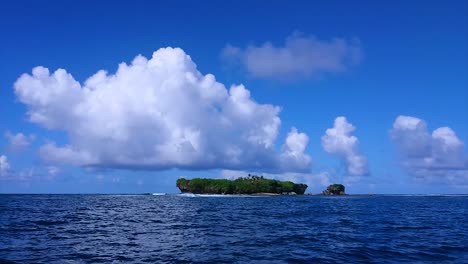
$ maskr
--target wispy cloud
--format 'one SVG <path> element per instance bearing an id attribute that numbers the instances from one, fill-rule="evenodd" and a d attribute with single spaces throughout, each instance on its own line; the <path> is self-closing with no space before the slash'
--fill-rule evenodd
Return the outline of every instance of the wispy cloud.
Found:
<path id="1" fill-rule="evenodd" d="M 9 131 L 7 131 L 6 133 L 5 131 L 5 136 L 8 140 L 9 142 L 8 149 L 9 149 L 13 151 L 21 151 L 29 147 L 31 143 L 35 140 L 35 136 L 33 135 L 25 135 L 21 133 L 14 134 Z"/>
<path id="2" fill-rule="evenodd" d="M 260 46 L 252 45 L 242 48 L 228 44 L 222 51 L 222 56 L 227 62 L 238 64 L 245 68 L 248 73 L 257 78 L 282 79 L 305 79 L 325 73 L 334 73 L 346 71 L 350 67 L 359 63 L 362 57 L 362 51 L 359 39 L 352 39 L 336 38 L 328 40 L 323 40 L 319 39 L 314 36 L 306 36 L 299 33 L 295 33 L 287 38 L 283 46 L 276 46 L 270 42 L 266 42 Z"/>

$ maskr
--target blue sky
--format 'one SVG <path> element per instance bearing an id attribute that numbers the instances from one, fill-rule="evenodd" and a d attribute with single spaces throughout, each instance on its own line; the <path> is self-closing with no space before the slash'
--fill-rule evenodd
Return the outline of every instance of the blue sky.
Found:
<path id="1" fill-rule="evenodd" d="M 328 182 L 346 182 L 350 193 L 467 193 L 468 176 L 468 3 L 464 1 L 430 1 L 426 3 L 395 1 L 385 4 L 364 0 L 345 5 L 341 0 L 322 3 L 263 1 L 239 3 L 235 1 L 213 2 L 178 1 L 154 3 L 146 1 L 120 2 L 60 1 L 0 3 L 0 115 L 0 162 L 1 168 L 0 193 L 92 193 L 177 192 L 174 181 L 179 177 L 235 177 L 248 172 L 262 173 L 271 177 L 308 182 L 310 192 L 320 192 Z M 107 76 L 96 77 L 95 83 L 85 84 L 86 80 L 100 70 L 107 70 Z M 67 75 L 53 75 L 58 68 L 64 69 L 80 85 L 77 89 Z M 113 76 L 123 61 L 131 67 Z M 135 57 L 140 54 L 150 60 L 131 64 Z M 207 73 L 215 76 L 216 82 L 208 82 Z M 42 68 L 32 72 L 37 65 L 49 68 L 49 74 Z M 166 47 L 181 48 L 161 50 L 155 57 L 152 53 Z M 151 65 L 161 65 L 157 71 L 150 71 Z"/>

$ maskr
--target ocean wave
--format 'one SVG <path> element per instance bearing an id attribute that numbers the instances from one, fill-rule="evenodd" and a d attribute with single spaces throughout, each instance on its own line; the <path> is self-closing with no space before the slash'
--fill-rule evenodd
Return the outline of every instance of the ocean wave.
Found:
<path id="1" fill-rule="evenodd" d="M 168 194 L 164 196 L 154 197 L 148 192 L 146 196 L 64 195 L 0 195 L 0 263 L 115 263 L 126 262 L 171 263 L 181 262 L 192 263 L 347 263 L 466 263 L 466 206 L 468 202 L 467 197 L 393 197 L 379 196 L 379 198 L 363 196 L 358 199 L 332 199 L 313 196 L 277 196 L 273 197 L 240 195 L 236 196 L 224 195 Z M 220 197 L 246 197 L 229 199 Z M 248 197 L 262 197 L 257 199 Z"/>
<path id="2" fill-rule="evenodd" d="M 182 193 L 180 194 L 176 194 L 176 196 L 185 197 L 196 197 L 196 195 L 191 193 Z"/>

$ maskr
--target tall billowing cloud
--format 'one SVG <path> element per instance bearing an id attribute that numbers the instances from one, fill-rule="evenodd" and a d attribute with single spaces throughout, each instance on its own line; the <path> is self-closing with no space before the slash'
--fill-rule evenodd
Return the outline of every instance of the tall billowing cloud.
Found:
<path id="1" fill-rule="evenodd" d="M 6 156 L 4 155 L 0 155 L 0 177 L 3 177 L 7 175 L 10 169 L 10 165 Z"/>
<path id="2" fill-rule="evenodd" d="M 250 92 L 242 85 L 234 85 L 227 89 L 210 74 L 202 75 L 190 57 L 178 48 L 163 48 L 155 52 L 150 60 L 140 55 L 129 65 L 121 62 L 115 75 L 102 70 L 90 77 L 82 84 L 75 80 L 71 74 L 61 68 L 52 73 L 46 68 L 40 66 L 33 69 L 32 75 L 24 74 L 15 82 L 15 91 L 19 100 L 28 106 L 29 120 L 49 129 L 65 131 L 69 139 L 68 144 L 60 146 L 53 142 L 42 146 L 40 153 L 44 159 L 56 162 L 63 162 L 83 166 L 92 166 L 113 168 L 166 169 L 172 168 L 199 169 L 221 168 L 228 169 L 251 169 L 260 168 L 272 171 L 304 171 L 310 168 L 310 157 L 304 153 L 308 140 L 307 136 L 293 129 L 286 139 L 282 151 L 274 150 L 281 122 L 279 116 L 280 108 L 269 104 L 260 104 L 250 97 Z"/>
<path id="3" fill-rule="evenodd" d="M 271 42 L 267 42 L 260 46 L 251 45 L 244 49 L 230 45 L 228 45 L 223 49 L 222 54 L 223 58 L 232 61 L 239 62 L 252 76 L 260 78 L 286 79 L 297 78 L 309 78 L 318 74 L 341 72 L 345 71 L 351 66 L 359 63 L 361 56 L 361 48 L 358 39 L 348 40 L 340 38 L 336 38 L 329 40 L 321 40 L 311 36 L 310 37 L 299 34 L 294 34 L 286 39 L 284 46 L 275 46 Z"/>
<path id="4" fill-rule="evenodd" d="M 337 156 L 344 161 L 347 167 L 347 174 L 350 176 L 361 176 L 369 173 L 367 161 L 366 157 L 360 154 L 358 147 L 359 141 L 357 137 L 352 135 L 355 129 L 355 128 L 352 124 L 348 123 L 345 117 L 337 117 L 334 122 L 334 127 L 326 130 L 325 135 L 321 139 L 324 150 L 329 153 Z"/>
<path id="5" fill-rule="evenodd" d="M 283 162 L 283 166 L 291 166 L 299 168 L 303 171 L 306 171 L 311 162 L 311 157 L 305 154 L 305 150 L 308 144 L 309 140 L 308 136 L 304 133 L 299 133 L 294 126 L 288 134 L 282 149 L 281 158 Z"/>
<path id="6" fill-rule="evenodd" d="M 430 135 L 425 121 L 415 117 L 407 116 L 398 116 L 395 121 L 391 133 L 391 137 L 396 146 L 401 158 L 402 166 L 413 176 L 435 180 L 441 179 L 448 180 L 452 182 L 468 181 L 468 162 L 464 155 L 464 143 L 459 139 L 454 131 L 448 127 L 442 127 L 435 129 Z"/>

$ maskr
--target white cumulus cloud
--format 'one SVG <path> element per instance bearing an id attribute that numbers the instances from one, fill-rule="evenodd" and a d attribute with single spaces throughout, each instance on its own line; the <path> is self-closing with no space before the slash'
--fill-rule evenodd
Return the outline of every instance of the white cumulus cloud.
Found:
<path id="1" fill-rule="evenodd" d="M 297 129 L 293 127 L 288 134 L 282 150 L 281 157 L 282 162 L 283 160 L 283 165 L 296 167 L 299 168 L 303 167 L 302 170 L 306 171 L 311 162 L 311 159 L 309 155 L 305 154 L 305 150 L 308 144 L 309 140 L 308 136 L 304 133 L 298 133 Z"/>
<path id="2" fill-rule="evenodd" d="M 61 169 L 59 167 L 55 166 L 50 166 L 46 167 L 47 174 L 52 177 L 54 177 L 58 175 L 61 171 Z"/>
<path id="3" fill-rule="evenodd" d="M 0 155 L 0 176 L 2 177 L 7 176 L 8 173 L 10 169 L 10 165 L 6 156 L 4 155 Z"/>
<path id="4" fill-rule="evenodd" d="M 391 131 L 391 137 L 396 146 L 400 156 L 402 165 L 411 175 L 432 180 L 437 180 L 444 179 L 454 183 L 468 182 L 468 163 L 464 153 L 464 143 L 459 139 L 454 131 L 448 127 L 441 127 L 436 129 L 431 133 L 429 133 L 426 122 L 424 120 L 414 117 L 401 115 L 396 118 Z"/>
<path id="5" fill-rule="evenodd" d="M 44 159 L 55 162 L 61 162 L 84 166 L 113 168 L 164 169 L 174 168 L 197 169 L 221 168 L 228 169 L 251 169 L 260 168 L 272 171 L 298 171 L 309 170 L 311 157 L 304 153 L 308 140 L 307 136 L 292 129 L 286 140 L 282 151 L 274 150 L 281 121 L 279 117 L 280 107 L 257 103 L 243 85 L 233 85 L 228 89 L 211 74 L 203 75 L 197 69 L 195 64 L 183 50 L 178 48 L 163 48 L 154 52 L 151 59 L 138 55 L 131 64 L 121 63 L 116 73 L 112 74 L 102 70 L 91 76 L 82 84 L 63 68 L 52 72 L 41 66 L 34 68 L 31 74 L 24 74 L 15 82 L 15 92 L 19 100 L 27 105 L 29 120 L 49 129 L 65 131 L 69 139 L 65 146 L 52 142 L 42 146 L 40 153 Z"/>
<path id="6" fill-rule="evenodd" d="M 348 176 L 361 176 L 369 173 L 367 160 L 365 156 L 361 154 L 358 148 L 359 142 L 358 138 L 352 134 L 356 128 L 352 124 L 348 123 L 345 117 L 337 117 L 334 122 L 334 127 L 326 130 L 325 135 L 321 139 L 322 145 L 325 151 L 329 153 L 337 156 L 344 161 L 347 167 L 347 172 Z"/>
<path id="7" fill-rule="evenodd" d="M 296 33 L 286 38 L 284 46 L 276 46 L 269 41 L 260 46 L 251 45 L 244 49 L 231 45 L 227 45 L 222 52 L 222 57 L 232 62 L 240 63 L 252 76 L 262 78 L 284 79 L 297 78 L 308 78 L 323 73 L 345 72 L 349 67 L 357 63 L 361 60 L 362 54 L 360 42 L 356 39 L 349 40 L 341 38 L 336 38 L 329 40 L 322 40 L 312 36 L 306 36 Z"/>
<path id="8" fill-rule="evenodd" d="M 34 142 L 35 137 L 36 136 L 32 135 L 27 136 L 22 133 L 20 133 L 14 134 L 9 131 L 5 132 L 5 137 L 9 140 L 9 144 L 8 148 L 14 151 L 20 151 L 26 149 L 30 145 L 33 140 Z"/>

